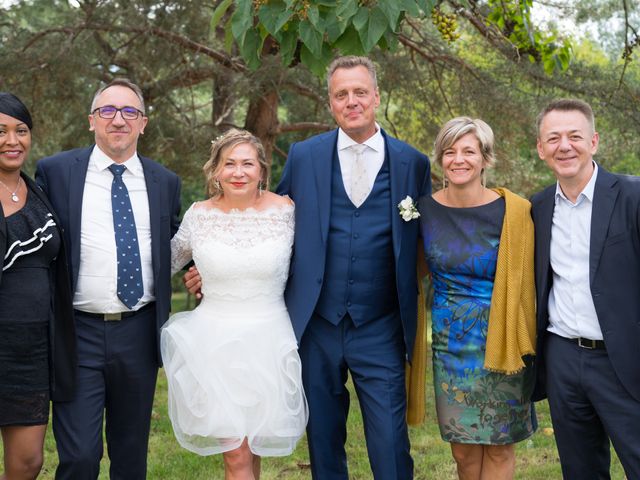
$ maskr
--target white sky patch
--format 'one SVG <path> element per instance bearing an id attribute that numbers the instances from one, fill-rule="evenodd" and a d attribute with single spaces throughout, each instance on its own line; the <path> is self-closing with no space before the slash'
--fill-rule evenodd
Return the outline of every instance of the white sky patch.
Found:
<path id="1" fill-rule="evenodd" d="M 589 20 L 576 25 L 573 0 L 553 0 L 553 2 L 546 1 L 542 2 L 534 1 L 531 12 L 534 25 L 544 31 L 545 30 L 555 29 L 561 36 L 566 36 L 571 37 L 576 40 L 581 40 L 587 38 L 598 43 L 602 43 L 603 38 L 612 33 L 619 31 L 622 27 L 621 19 L 616 16 L 606 19 Z"/>

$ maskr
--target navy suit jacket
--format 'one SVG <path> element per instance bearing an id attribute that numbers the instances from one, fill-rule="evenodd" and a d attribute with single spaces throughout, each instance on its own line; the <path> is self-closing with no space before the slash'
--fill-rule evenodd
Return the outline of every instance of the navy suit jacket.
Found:
<path id="1" fill-rule="evenodd" d="M 44 204 L 52 215 L 57 227 L 62 242 L 60 250 L 52 264 L 50 272 L 50 285 L 52 304 L 49 321 L 50 396 L 53 401 L 67 401 L 72 398 L 75 390 L 76 377 L 75 370 L 77 361 L 75 327 L 72 305 L 72 299 L 64 245 L 63 230 L 60 222 L 52 206 L 41 189 L 26 174 L 20 173 L 28 189 L 29 195 L 36 195 Z M 4 258 L 7 247 L 7 240 L 6 221 L 1 207 L 0 210 L 0 259 Z M 0 267 L 0 281 L 2 277 L 2 271 Z"/>
<path id="2" fill-rule="evenodd" d="M 309 138 L 302 142 L 292 144 L 277 193 L 289 195 L 295 203 L 295 225 L 294 248 L 290 275 L 285 292 L 285 299 L 296 336 L 299 343 L 316 306 L 323 283 L 330 220 L 332 160 L 336 153 L 338 129 Z M 397 205 L 409 194 L 415 201 L 423 195 L 429 194 L 431 189 L 429 160 L 426 156 L 405 143 L 389 136 L 382 130 L 390 170 L 393 250 L 395 259 L 396 285 L 388 286 L 397 290 L 407 356 L 411 358 L 416 332 L 418 287 L 416 269 L 416 259 L 419 231 L 419 223 L 416 219 L 408 222 L 402 220 Z"/>
<path id="3" fill-rule="evenodd" d="M 635 399 L 640 400 L 640 178 L 609 173 L 599 166 L 595 187 L 592 209 L 589 264 L 591 293 L 606 347 L 613 368 L 622 384 Z M 537 353 L 536 357 L 537 379 L 534 400 L 540 400 L 546 397 L 546 376 L 543 345 L 548 324 L 548 300 L 552 282 L 552 271 L 550 263 L 550 245 L 556 186 L 552 185 L 532 198 L 532 214 L 535 226 L 535 260 L 537 299 Z"/>
<path id="4" fill-rule="evenodd" d="M 170 240 L 179 227 L 180 199 L 180 180 L 177 175 L 151 159 L 140 156 L 144 173 L 149 205 L 153 272 L 155 289 L 156 307 L 156 339 L 158 347 L 160 328 L 169 317 L 171 298 Z M 78 277 L 80 258 L 80 245 L 82 202 L 86 175 L 90 155 L 94 146 L 62 152 L 40 160 L 37 164 L 36 181 L 48 196 L 61 222 L 63 228 L 71 277 L 71 288 L 74 293 Z M 162 365 L 159 348 L 157 352 L 158 365 Z"/>

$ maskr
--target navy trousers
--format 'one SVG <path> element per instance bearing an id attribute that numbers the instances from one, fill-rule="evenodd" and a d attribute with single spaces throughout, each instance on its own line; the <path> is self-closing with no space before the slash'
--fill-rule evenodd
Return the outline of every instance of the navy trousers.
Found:
<path id="1" fill-rule="evenodd" d="M 411 457 L 406 418 L 405 351 L 399 314 L 395 313 L 373 320 L 356 328 L 348 314 L 338 325 L 334 325 L 317 315 L 313 316 L 303 335 L 299 351 L 301 357 L 303 382 L 309 406 L 309 420 L 307 432 L 313 478 L 317 480 L 349 480 L 345 444 L 347 435 L 346 426 L 350 400 L 345 384 L 350 372 L 361 407 L 369 459 L 374 478 L 380 480 L 407 480 L 413 478 L 413 462 Z"/>
<path id="2" fill-rule="evenodd" d="M 54 478 L 64 480 L 94 480 L 98 478 L 103 450 L 103 420 L 106 414 L 105 429 L 110 466 L 110 480 L 142 480 L 146 478 L 146 462 L 151 413 L 158 369 L 156 353 L 155 310 L 152 306 L 119 321 L 107 321 L 76 312 L 76 324 L 78 356 L 77 392 L 71 402 L 56 402 L 53 406 L 53 429 L 59 456 L 59 465 Z"/>
<path id="3" fill-rule="evenodd" d="M 640 403 L 629 394 L 619 381 L 611 364 L 606 350 L 588 350 L 556 335 L 547 333 L 545 344 L 548 399 L 564 480 L 610 480 L 610 439 L 625 471 L 628 480 L 640 480 Z"/>

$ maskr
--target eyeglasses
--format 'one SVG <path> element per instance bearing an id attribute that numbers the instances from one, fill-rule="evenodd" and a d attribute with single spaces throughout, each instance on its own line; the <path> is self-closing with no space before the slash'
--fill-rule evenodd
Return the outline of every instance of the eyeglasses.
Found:
<path id="1" fill-rule="evenodd" d="M 137 119 L 139 115 L 144 116 L 144 112 L 134 107 L 130 106 L 125 106 L 121 108 L 116 107 L 111 105 L 106 105 L 108 106 L 99 107 L 90 112 L 94 115 L 97 111 L 100 118 L 107 119 L 114 119 L 117 113 L 117 112 L 121 112 L 122 118 L 126 120 L 133 120 Z"/>

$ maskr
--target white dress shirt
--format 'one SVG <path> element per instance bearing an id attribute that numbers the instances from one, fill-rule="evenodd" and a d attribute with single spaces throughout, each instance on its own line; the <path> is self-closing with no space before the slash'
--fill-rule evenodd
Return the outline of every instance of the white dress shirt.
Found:
<path id="1" fill-rule="evenodd" d="M 593 340 L 603 339 L 591 293 L 589 273 L 590 237 L 593 197 L 598 168 L 594 161 L 594 170 L 591 178 L 574 203 L 568 200 L 557 183 L 551 232 L 550 253 L 553 281 L 548 303 L 549 313 L 549 324 L 548 331 L 563 337 L 572 338 L 580 337 Z"/>
<path id="2" fill-rule="evenodd" d="M 82 311 L 94 313 L 116 313 L 129 310 L 117 297 L 117 256 L 112 212 L 111 193 L 113 175 L 108 168 L 114 162 L 96 145 L 92 152 L 89 160 L 82 202 L 79 274 L 73 301 L 74 308 Z M 153 294 L 154 290 L 151 250 L 151 239 L 149 205 L 143 169 L 137 153 L 124 163 L 126 169 L 122 177 L 128 190 L 134 214 L 140 252 L 144 290 L 144 295 L 132 310 L 136 310 L 155 299 Z"/>
<path id="3" fill-rule="evenodd" d="M 385 145 L 384 138 L 381 133 L 380 126 L 376 124 L 376 133 L 361 145 L 367 145 L 362 154 L 366 164 L 366 171 L 369 184 L 369 192 L 372 189 L 376 178 L 384 162 L 385 154 Z M 351 147 L 358 144 L 339 127 L 337 143 L 338 156 L 344 185 L 347 194 L 351 200 L 351 179 L 352 165 L 355 160 L 355 152 Z"/>

